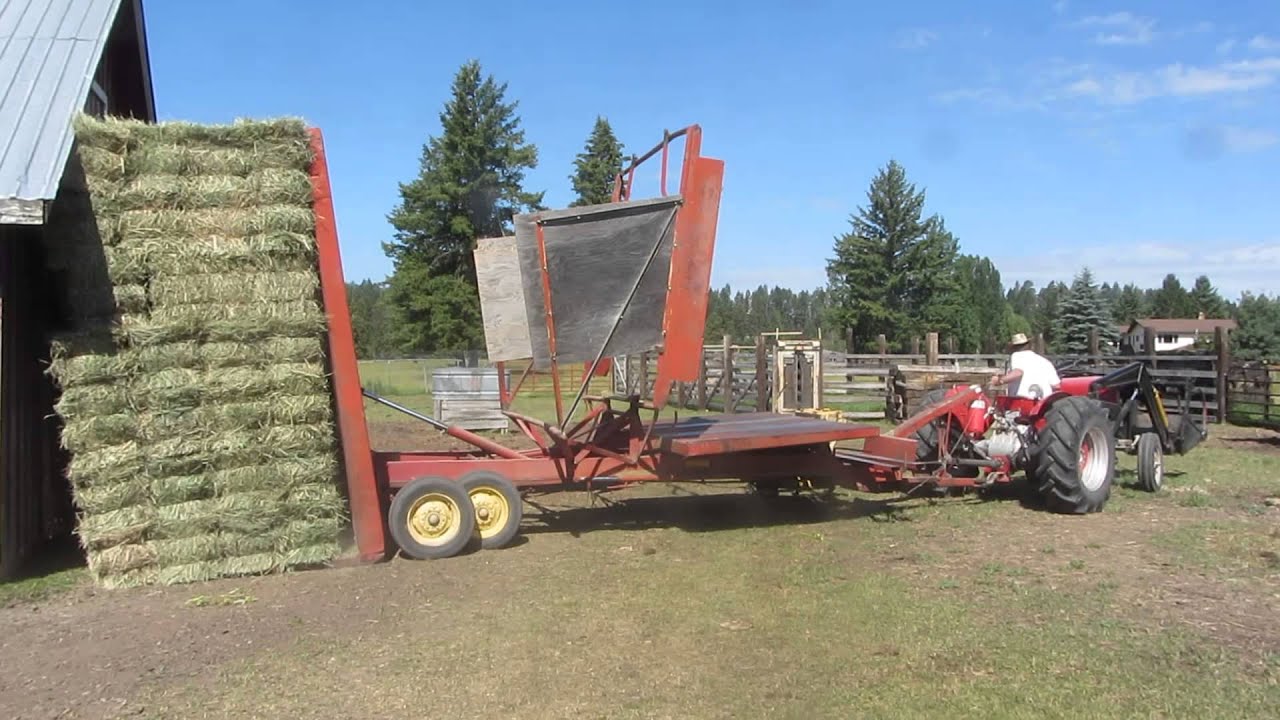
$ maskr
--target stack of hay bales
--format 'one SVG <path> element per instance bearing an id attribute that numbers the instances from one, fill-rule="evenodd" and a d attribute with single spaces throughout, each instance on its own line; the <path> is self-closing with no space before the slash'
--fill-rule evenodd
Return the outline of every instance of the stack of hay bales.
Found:
<path id="1" fill-rule="evenodd" d="M 308 134 L 301 121 L 240 122 L 226 127 L 81 119 L 77 122 L 77 151 L 66 187 L 52 207 L 47 236 L 49 265 L 63 280 L 72 327 L 54 340 L 51 373 L 63 391 L 56 409 L 63 422 L 63 444 L 71 454 L 68 473 L 81 514 L 78 529 L 92 575 L 107 587 L 175 583 L 277 571 L 323 563 L 336 556 L 345 507 L 338 489 L 338 454 L 324 351 L 327 325 L 319 295 Z"/>

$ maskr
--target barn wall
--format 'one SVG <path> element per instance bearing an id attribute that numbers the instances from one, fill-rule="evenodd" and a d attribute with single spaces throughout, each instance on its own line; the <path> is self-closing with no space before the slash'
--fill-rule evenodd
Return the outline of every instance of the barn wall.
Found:
<path id="1" fill-rule="evenodd" d="M 16 575 L 52 540 L 66 536 L 72 529 L 74 513 L 69 488 L 63 472 L 64 460 L 58 445 L 59 429 L 53 410 L 55 389 L 44 371 L 48 357 L 47 329 L 54 309 L 48 296 L 51 289 L 44 268 L 41 226 L 0 226 L 0 578 Z"/>

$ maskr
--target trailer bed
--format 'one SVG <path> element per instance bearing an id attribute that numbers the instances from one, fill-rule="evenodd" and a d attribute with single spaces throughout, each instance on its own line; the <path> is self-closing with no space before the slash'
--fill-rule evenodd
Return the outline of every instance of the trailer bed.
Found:
<path id="1" fill-rule="evenodd" d="M 879 428 L 872 425 L 844 423 L 777 413 L 751 413 L 749 414 L 695 417 L 669 422 L 660 422 L 653 427 L 653 437 L 664 452 L 685 457 L 700 457 L 740 452 L 802 446 L 869 438 L 880 434 Z"/>

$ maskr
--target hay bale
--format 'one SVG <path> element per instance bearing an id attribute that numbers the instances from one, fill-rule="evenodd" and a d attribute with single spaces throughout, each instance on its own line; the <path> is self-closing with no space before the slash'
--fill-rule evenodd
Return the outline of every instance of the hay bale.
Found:
<path id="1" fill-rule="evenodd" d="M 347 509 L 338 487 L 339 468 L 329 379 L 324 366 L 326 319 L 319 299 L 310 175 L 311 149 L 304 124 L 292 119 L 213 126 L 177 123 L 149 125 L 128 121 L 82 118 L 76 123 L 78 165 L 84 172 L 55 202 L 50 214 L 50 266 L 63 281 L 73 326 L 53 340 L 49 373 L 63 390 L 55 408 L 64 423 L 63 444 L 71 453 L 68 472 L 82 516 L 78 528 L 94 576 L 105 588 L 186 582 L 323 564 L 334 558 Z"/>

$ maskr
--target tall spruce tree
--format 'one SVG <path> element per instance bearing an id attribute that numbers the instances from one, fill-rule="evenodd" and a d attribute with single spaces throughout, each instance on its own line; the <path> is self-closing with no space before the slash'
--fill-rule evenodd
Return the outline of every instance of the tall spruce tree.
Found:
<path id="1" fill-rule="evenodd" d="M 1084 268 L 1075 278 L 1072 284 L 1060 301 L 1055 325 L 1054 340 L 1056 349 L 1069 353 L 1087 353 L 1090 349 L 1090 334 L 1096 330 L 1099 336 L 1100 348 L 1103 352 L 1109 352 L 1118 338 L 1107 303 L 1088 268 Z"/>
<path id="2" fill-rule="evenodd" d="M 572 207 L 606 203 L 611 200 L 613 183 L 623 164 L 623 147 L 616 137 L 608 120 L 598 116 L 582 152 L 577 155 L 574 162 L 575 172 L 570 177 L 577 198 L 571 203 Z"/>
<path id="3" fill-rule="evenodd" d="M 1197 315 L 1202 313 L 1207 318 L 1221 318 L 1226 317 L 1227 310 L 1226 303 L 1206 275 L 1200 275 L 1196 280 L 1190 292 L 1190 300 L 1191 308 Z"/>
<path id="4" fill-rule="evenodd" d="M 1152 293 L 1150 305 L 1152 317 L 1159 318 L 1188 318 L 1196 316 L 1191 297 L 1176 275 L 1169 273 L 1164 279 L 1160 288 Z"/>
<path id="5" fill-rule="evenodd" d="M 1043 336 L 1047 345 L 1056 348 L 1055 343 L 1057 319 L 1060 311 L 1060 302 L 1069 289 L 1065 284 L 1059 281 L 1052 281 L 1039 291 L 1037 299 L 1036 310 L 1033 317 L 1029 319 L 1034 332 Z"/>
<path id="6" fill-rule="evenodd" d="M 513 214 L 541 207 L 543 194 L 523 190 L 524 172 L 537 166 L 537 147 L 526 142 L 514 102 L 505 101 L 507 86 L 483 75 L 479 62 L 470 61 L 461 66 L 454 79 L 451 96 L 440 116 L 442 134 L 429 138 L 422 151 L 419 177 L 400 186 L 401 203 L 387 217 L 395 229 L 394 240 L 383 245 L 394 264 L 388 298 L 396 313 L 397 342 L 407 351 L 427 351 L 462 345 L 479 348 L 482 338 L 473 254 L 475 239 L 508 233 Z"/>
<path id="7" fill-rule="evenodd" d="M 928 330 L 944 330 L 956 322 L 955 309 L 960 303 L 959 281 L 954 269 L 958 243 L 938 216 L 923 217 L 925 194 L 908 181 L 903 167 L 892 159 L 873 179 L 867 193 L 868 204 L 850 218 L 851 231 L 835 238 L 834 255 L 827 264 L 832 324 L 851 332 L 858 344 L 866 348 L 879 333 L 897 339 Z"/>
<path id="8" fill-rule="evenodd" d="M 1116 323 L 1126 325 L 1137 319 L 1144 317 L 1147 313 L 1145 297 L 1143 291 L 1136 285 L 1128 282 L 1120 291 L 1111 308 L 1112 318 Z"/>
<path id="9" fill-rule="evenodd" d="M 1270 298 L 1265 295 L 1256 295 L 1246 292 L 1242 296 L 1238 305 L 1237 316 L 1239 327 L 1232 335 L 1235 356 L 1244 360 L 1275 362 L 1280 361 L 1280 298 Z"/>

